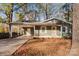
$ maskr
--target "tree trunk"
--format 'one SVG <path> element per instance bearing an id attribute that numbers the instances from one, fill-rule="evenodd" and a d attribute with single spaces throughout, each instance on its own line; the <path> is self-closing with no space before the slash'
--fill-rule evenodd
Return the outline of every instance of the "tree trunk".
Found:
<path id="1" fill-rule="evenodd" d="M 75 56 L 79 55 L 79 4 L 73 4 L 73 26 L 72 30 L 73 28 L 72 41 L 72 47 L 69 55 L 75 55 Z"/>
<path id="2" fill-rule="evenodd" d="M 11 39 L 12 35 L 12 25 L 10 23 L 12 22 L 13 12 L 13 4 L 11 4 L 11 10 L 9 16 L 9 32 L 10 36 L 9 36 Z"/>
<path id="3" fill-rule="evenodd" d="M 45 11 L 46 15 L 46 19 L 48 19 L 48 13 L 47 6 L 47 2 L 46 5 L 46 10 Z"/>

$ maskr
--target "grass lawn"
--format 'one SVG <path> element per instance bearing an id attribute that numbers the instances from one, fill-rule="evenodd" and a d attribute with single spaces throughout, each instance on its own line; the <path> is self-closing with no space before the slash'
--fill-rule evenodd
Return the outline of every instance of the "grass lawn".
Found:
<path id="1" fill-rule="evenodd" d="M 63 55 L 67 55 L 70 51 L 71 47 L 71 40 L 69 39 L 32 39 L 27 42 L 17 50 L 11 55 L 20 56 L 58 56 L 59 54 L 59 56 Z"/>

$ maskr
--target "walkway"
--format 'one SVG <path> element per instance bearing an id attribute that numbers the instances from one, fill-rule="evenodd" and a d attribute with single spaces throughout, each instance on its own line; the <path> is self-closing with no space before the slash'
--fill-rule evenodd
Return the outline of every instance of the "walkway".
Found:
<path id="1" fill-rule="evenodd" d="M 16 38 L 10 39 L 0 39 L 0 56 L 8 56 L 12 54 L 14 52 L 22 45 L 28 40 L 26 36 L 24 35 Z"/>

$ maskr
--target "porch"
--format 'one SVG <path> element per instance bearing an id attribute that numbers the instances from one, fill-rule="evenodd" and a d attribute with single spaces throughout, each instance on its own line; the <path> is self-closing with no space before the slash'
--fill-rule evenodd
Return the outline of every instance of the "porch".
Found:
<path id="1" fill-rule="evenodd" d="M 68 32 L 67 28 L 68 29 L 65 25 L 64 28 L 62 25 L 58 25 L 56 26 L 39 26 L 27 27 L 23 27 L 24 31 L 27 37 L 28 36 L 39 37 L 42 38 L 40 37 L 47 38 L 61 38 L 68 33 Z"/>

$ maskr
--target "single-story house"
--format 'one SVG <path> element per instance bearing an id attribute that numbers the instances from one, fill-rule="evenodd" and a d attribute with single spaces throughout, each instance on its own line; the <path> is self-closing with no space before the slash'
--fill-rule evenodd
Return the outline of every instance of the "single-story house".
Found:
<path id="1" fill-rule="evenodd" d="M 26 35 L 27 36 L 39 37 L 43 37 L 47 38 L 45 37 L 56 38 L 62 38 L 64 36 L 71 35 L 72 33 L 72 23 L 68 22 L 58 19 L 52 18 L 53 19 L 48 19 L 42 22 L 19 22 L 11 23 L 11 25 L 14 25 L 19 26 L 23 29 L 25 30 L 23 31 Z"/>

